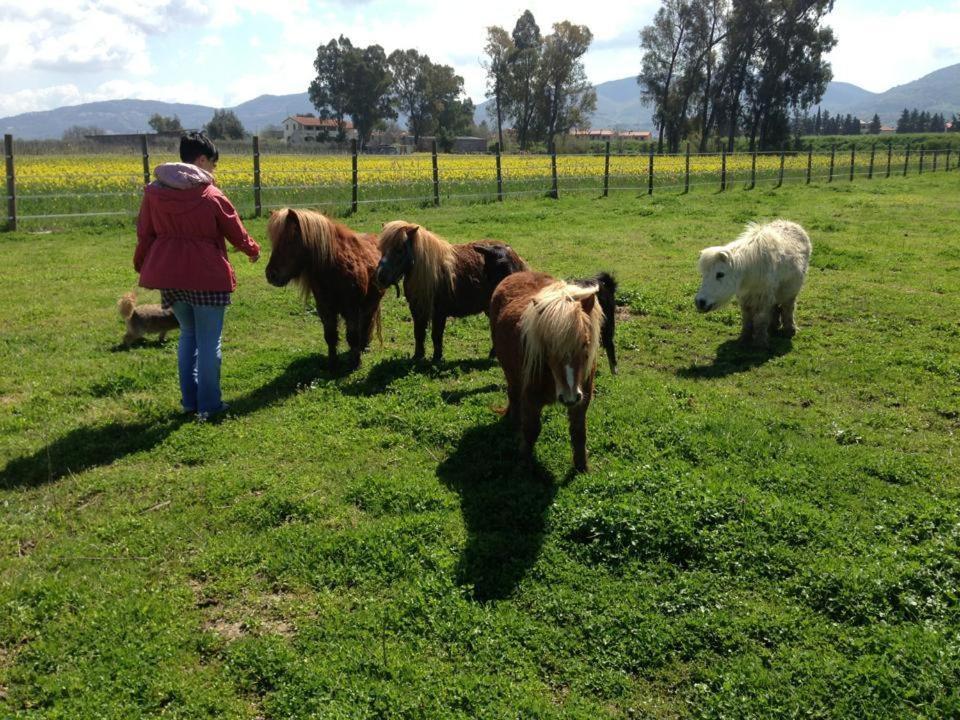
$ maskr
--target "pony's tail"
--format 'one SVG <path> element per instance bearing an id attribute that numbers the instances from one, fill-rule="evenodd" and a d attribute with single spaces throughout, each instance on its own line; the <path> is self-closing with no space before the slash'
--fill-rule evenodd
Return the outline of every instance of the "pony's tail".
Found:
<path id="1" fill-rule="evenodd" d="M 379 304 L 372 320 L 379 346 L 382 350 L 383 344 L 381 313 L 381 309 Z"/>
<path id="2" fill-rule="evenodd" d="M 133 313 L 136 303 L 136 296 L 134 292 L 129 292 L 121 297 L 118 301 L 117 306 L 118 312 L 124 320 L 129 320 Z"/>

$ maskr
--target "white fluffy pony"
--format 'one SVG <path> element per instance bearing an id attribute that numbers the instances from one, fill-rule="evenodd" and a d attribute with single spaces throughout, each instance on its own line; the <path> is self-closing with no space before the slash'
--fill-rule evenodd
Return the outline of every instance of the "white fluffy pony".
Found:
<path id="1" fill-rule="evenodd" d="M 722 306 L 735 295 L 742 311 L 742 330 L 739 341 L 763 347 L 768 346 L 768 333 L 780 330 L 790 338 L 798 331 L 794 318 L 795 300 L 806 278 L 812 243 L 803 228 L 794 222 L 778 219 L 766 224 L 749 223 L 742 234 L 728 245 L 709 247 L 701 251 L 697 265 L 703 279 L 695 299 L 695 305 L 700 312 L 708 312 Z"/>

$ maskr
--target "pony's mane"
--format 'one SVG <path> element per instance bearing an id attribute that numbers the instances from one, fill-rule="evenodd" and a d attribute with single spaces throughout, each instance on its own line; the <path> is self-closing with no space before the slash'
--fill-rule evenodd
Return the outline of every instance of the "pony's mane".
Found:
<path id="1" fill-rule="evenodd" d="M 756 267 L 760 264 L 767 264 L 771 255 L 770 250 L 779 247 L 783 241 L 783 237 L 779 227 L 774 223 L 768 223 L 748 222 L 739 236 L 733 241 L 723 246 L 708 247 L 701 252 L 698 262 L 698 268 L 701 274 L 707 271 L 720 253 L 725 251 L 729 257 L 729 266 L 735 270 L 739 270 L 745 267 Z"/>
<path id="2" fill-rule="evenodd" d="M 420 226 L 416 226 L 415 239 L 413 245 L 413 266 L 404 283 L 417 304 L 426 309 L 432 308 L 434 296 L 440 288 L 445 287 L 452 290 L 455 274 L 455 252 L 453 246 L 444 239 Z M 384 225 L 379 241 L 381 254 L 386 255 L 407 241 L 407 229 L 413 224 L 399 220 L 389 222 Z"/>
<path id="3" fill-rule="evenodd" d="M 596 294 L 599 288 L 595 285 L 584 287 L 558 280 L 540 290 L 523 311 L 520 321 L 520 335 L 523 351 L 522 384 L 526 387 L 540 373 L 547 356 L 570 357 L 580 351 L 582 335 L 586 332 L 589 338 L 586 361 L 586 367 L 592 367 L 595 362 L 600 340 L 600 328 L 603 318 L 603 312 L 599 302 L 595 302 L 588 317 L 583 313 L 580 303 L 583 299 Z"/>
<path id="4" fill-rule="evenodd" d="M 309 257 L 309 263 L 304 272 L 296 280 L 305 297 L 310 295 L 309 279 L 310 275 L 309 269 L 316 270 L 328 266 L 333 262 L 337 235 L 335 223 L 324 215 L 315 211 L 304 209 L 281 208 L 271 214 L 268 222 L 267 233 L 274 251 L 281 240 L 290 214 L 294 214 L 299 224 L 301 238 Z"/>

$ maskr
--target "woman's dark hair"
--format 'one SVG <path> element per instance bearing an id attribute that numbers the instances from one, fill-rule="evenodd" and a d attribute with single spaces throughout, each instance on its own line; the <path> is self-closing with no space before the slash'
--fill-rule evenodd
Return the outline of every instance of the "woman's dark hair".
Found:
<path id="1" fill-rule="evenodd" d="M 213 142 L 202 132 L 190 132 L 181 136 L 179 151 L 181 161 L 187 163 L 192 163 L 201 155 L 214 162 L 218 160 L 219 154 L 217 149 Z"/>

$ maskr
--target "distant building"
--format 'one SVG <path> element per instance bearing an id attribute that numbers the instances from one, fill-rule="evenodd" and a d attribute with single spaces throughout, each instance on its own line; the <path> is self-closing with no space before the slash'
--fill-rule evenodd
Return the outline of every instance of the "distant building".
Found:
<path id="1" fill-rule="evenodd" d="M 337 122 L 333 119 L 325 119 L 302 115 L 294 115 L 286 118 L 282 124 L 284 142 L 295 145 L 311 142 L 322 142 L 335 140 L 337 135 Z M 346 139 L 356 139 L 357 133 L 351 122 L 345 121 L 344 126 Z"/>
<path id="2" fill-rule="evenodd" d="M 459 154 L 476 153 L 484 153 L 488 151 L 487 140 L 483 138 L 468 136 L 459 136 L 455 138 L 451 152 Z M 414 137 L 411 135 L 404 135 L 401 139 L 401 144 L 411 148 L 416 152 L 430 152 L 432 148 L 432 144 L 435 139 L 435 136 L 421 136 L 418 143 L 414 146 Z"/>
<path id="3" fill-rule="evenodd" d="M 644 141 L 648 141 L 652 134 L 648 131 L 621 131 L 609 129 L 572 129 L 569 134 L 575 138 L 599 141 L 604 141 L 618 139 L 626 139 Z"/>

